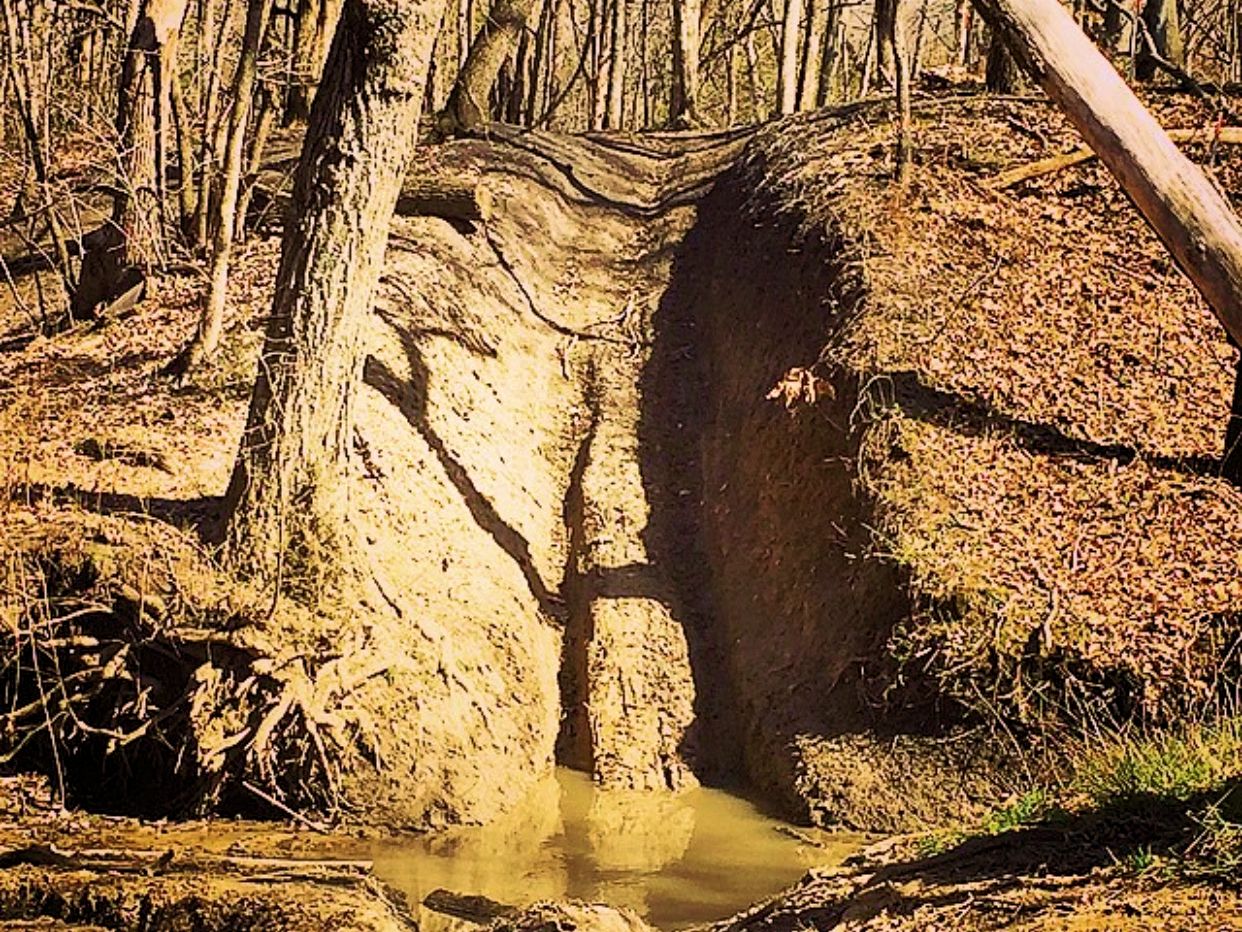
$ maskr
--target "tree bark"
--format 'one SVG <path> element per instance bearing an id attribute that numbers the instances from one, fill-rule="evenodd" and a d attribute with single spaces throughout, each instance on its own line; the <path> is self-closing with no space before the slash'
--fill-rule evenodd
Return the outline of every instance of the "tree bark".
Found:
<path id="1" fill-rule="evenodd" d="M 364 365 L 364 333 L 382 263 L 388 229 L 416 137 L 431 51 L 443 11 L 443 0 L 346 0 L 319 92 L 316 96 L 294 184 L 272 307 L 243 441 L 226 498 L 225 560 L 237 569 L 280 591 L 282 582 L 313 604 L 324 590 L 315 584 L 366 551 L 364 542 L 353 542 L 343 479 L 350 453 L 354 407 Z"/>
<path id="2" fill-rule="evenodd" d="M 830 23 L 834 0 L 810 0 L 807 35 L 797 107 L 801 111 L 813 110 L 818 104 L 821 70 L 825 64 L 826 38 L 829 34 Z"/>
<path id="3" fill-rule="evenodd" d="M 127 50 L 123 69 L 117 115 L 117 135 L 121 146 L 124 174 L 114 206 L 114 221 L 124 235 L 123 264 L 151 267 L 165 254 L 164 231 L 161 223 L 165 180 L 160 173 L 169 125 L 170 77 L 173 68 L 177 36 L 188 4 L 186 0 L 144 0 Z"/>
<path id="4" fill-rule="evenodd" d="M 801 26 L 803 10 L 803 0 L 785 0 L 782 23 L 778 86 L 779 84 L 778 112 L 783 115 L 791 114 L 797 110 L 799 52 L 802 33 Z"/>
<path id="5" fill-rule="evenodd" d="M 99 305 L 138 287 L 145 273 L 165 259 L 165 156 L 170 126 L 170 78 L 175 66 L 176 41 L 189 0 L 142 0 L 123 61 L 115 128 L 120 149 L 121 175 L 113 201 L 112 228 L 84 257 L 79 282 L 70 305 L 74 316 L 92 316 Z"/>
<path id="6" fill-rule="evenodd" d="M 974 0 L 981 13 L 1002 33 L 1019 64 L 1059 105 L 1133 201 L 1184 272 L 1208 302 L 1235 343 L 1242 343 L 1242 227 L 1227 200 L 1200 169 L 1178 150 L 1174 142 L 1057 0 Z"/>
<path id="7" fill-rule="evenodd" d="M 450 92 L 445 109 L 437 118 L 437 128 L 444 136 L 477 130 L 490 121 L 489 98 L 504 62 L 513 50 L 534 4 L 533 0 L 493 0 L 488 16 L 471 45 L 465 62 Z"/>
<path id="8" fill-rule="evenodd" d="M 1022 81 L 1022 73 L 1003 38 L 994 33 L 990 39 L 986 64 L 985 80 L 986 88 L 989 92 L 1000 94 L 1014 94 L 1020 89 Z"/>
<path id="9" fill-rule="evenodd" d="M 627 0 L 613 0 L 611 39 L 611 54 L 609 72 L 606 124 L 607 129 L 618 130 L 622 128 L 624 119 L 624 98 L 626 67 L 627 17 Z"/>
<path id="10" fill-rule="evenodd" d="M 670 103 L 670 124 L 679 127 L 692 127 L 700 124 L 699 104 L 700 62 L 701 0 L 673 0 L 673 70 Z"/>
<path id="11" fill-rule="evenodd" d="M 955 12 L 954 20 L 955 42 L 955 59 L 957 66 L 965 68 L 969 67 L 971 59 L 971 37 L 973 30 L 973 8 L 969 0 L 955 0 L 954 8 Z"/>
<path id="12" fill-rule="evenodd" d="M 910 19 L 914 8 L 913 0 L 876 0 L 876 37 L 878 50 L 888 49 L 891 54 L 896 104 L 896 139 L 895 152 L 896 174 L 899 183 L 904 184 L 908 179 L 913 157 L 913 140 L 911 90 L 910 86 L 912 54 L 909 32 Z"/>

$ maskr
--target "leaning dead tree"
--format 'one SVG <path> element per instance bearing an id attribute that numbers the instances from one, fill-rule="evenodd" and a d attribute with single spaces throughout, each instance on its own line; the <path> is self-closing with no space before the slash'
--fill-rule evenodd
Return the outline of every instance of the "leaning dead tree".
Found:
<path id="1" fill-rule="evenodd" d="M 1184 272 L 1207 301 L 1234 342 L 1242 345 L 1242 226 L 1222 192 L 1178 148 L 1104 56 L 1057 0 L 974 0 L 981 13 L 1005 39 L 1019 64 L 1059 105 L 1133 201 Z M 1226 470 L 1233 473 L 1239 464 L 1237 403 L 1227 439 Z"/>

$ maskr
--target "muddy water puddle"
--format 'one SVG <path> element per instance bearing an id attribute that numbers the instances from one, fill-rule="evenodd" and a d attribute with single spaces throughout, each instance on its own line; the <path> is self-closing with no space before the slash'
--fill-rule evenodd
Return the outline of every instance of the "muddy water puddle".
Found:
<path id="1" fill-rule="evenodd" d="M 438 887 L 464 895 L 480 895 L 517 907 L 542 899 L 574 898 L 632 908 L 654 925 L 668 930 L 721 919 L 796 882 L 809 867 L 839 863 L 863 843 L 862 837 L 793 828 L 766 815 L 748 801 L 717 789 L 698 789 L 674 796 L 598 790 L 584 774 L 562 770 L 503 821 L 483 828 L 460 829 L 432 836 L 377 843 L 371 852 L 377 874 L 417 903 Z M 425 932 L 440 932 L 458 923 L 424 909 L 419 919 Z"/>

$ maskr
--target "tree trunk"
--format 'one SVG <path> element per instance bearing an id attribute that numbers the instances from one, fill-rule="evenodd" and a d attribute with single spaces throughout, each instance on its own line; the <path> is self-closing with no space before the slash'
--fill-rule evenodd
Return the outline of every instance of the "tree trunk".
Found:
<path id="1" fill-rule="evenodd" d="M 116 128 L 120 148 L 121 174 L 113 204 L 112 229 L 84 256 L 79 284 L 71 304 L 75 316 L 91 316 L 100 304 L 139 287 L 144 274 L 165 259 L 165 156 L 170 125 L 170 77 L 175 66 L 176 40 L 189 0 L 142 0 L 125 55 L 120 83 Z"/>
<path id="2" fill-rule="evenodd" d="M 244 145 L 256 83 L 258 55 L 273 0 L 249 0 L 241 51 L 233 84 L 233 102 L 226 139 L 221 195 L 214 225 L 212 260 L 207 298 L 194 338 L 169 367 L 170 374 L 183 375 L 215 353 L 223 328 L 228 276 L 228 264 L 231 257 L 243 164 Z"/>
<path id="3" fill-rule="evenodd" d="M 877 48 L 881 50 L 887 48 L 891 54 L 896 102 L 896 141 L 895 150 L 896 176 L 900 184 L 907 182 L 913 158 L 913 139 L 911 93 L 910 87 L 912 52 L 909 33 L 910 20 L 914 10 L 913 0 L 877 0 L 876 7 Z"/>
<path id="4" fill-rule="evenodd" d="M 1022 73 L 1009 50 L 1003 38 L 994 32 L 989 43 L 985 77 L 986 88 L 989 92 L 999 94 L 1014 94 L 1021 88 Z"/>
<path id="5" fill-rule="evenodd" d="M 606 127 L 616 131 L 622 128 L 624 119 L 624 97 L 626 66 L 627 14 L 627 0 L 613 0 L 611 55 L 609 73 Z"/>
<path id="6" fill-rule="evenodd" d="M 1200 169 L 1178 150 L 1168 135 L 1057 0 L 975 0 L 980 12 L 1002 33 L 1017 61 L 1045 91 L 1061 107 L 1145 217 L 1184 272 L 1208 302 L 1235 343 L 1242 343 L 1242 227 L 1226 199 Z"/>
<path id="7" fill-rule="evenodd" d="M 607 83 L 604 71 L 606 42 L 607 0 L 589 0 L 588 6 L 589 14 L 588 20 L 587 51 L 588 66 L 586 70 L 589 101 L 589 129 L 593 131 L 602 130 L 604 121 L 607 102 Z"/>
<path id="8" fill-rule="evenodd" d="M 969 0 L 955 0 L 955 15 L 954 19 L 955 35 L 955 60 L 958 67 L 966 68 L 970 66 L 971 58 L 971 38 L 973 30 L 973 8 Z"/>
<path id="9" fill-rule="evenodd" d="M 292 53 L 293 61 L 293 80 L 289 88 L 283 121 L 286 126 L 306 120 L 309 116 L 310 104 L 313 94 L 311 83 L 316 77 L 315 46 L 316 29 L 322 0 L 300 0 L 297 7 Z"/>
<path id="10" fill-rule="evenodd" d="M 165 253 L 162 222 L 165 178 L 160 176 L 169 125 L 170 76 L 174 64 L 169 53 L 175 53 L 177 35 L 187 7 L 187 0 L 144 0 L 124 61 L 117 117 L 117 135 L 121 145 L 124 175 L 114 207 L 113 219 L 124 235 L 123 262 L 148 268 L 158 263 Z"/>
<path id="11" fill-rule="evenodd" d="M 557 9 L 557 0 L 544 0 L 539 18 L 539 24 L 533 43 L 530 86 L 524 111 L 524 125 L 530 127 L 535 125 L 539 116 L 549 79 L 547 73 L 553 51 L 550 46 L 553 31 L 552 26 Z"/>
<path id="12" fill-rule="evenodd" d="M 1153 44 L 1156 55 L 1179 68 L 1185 68 L 1185 55 L 1177 0 L 1145 0 L 1142 11 L 1142 20 Z M 1140 43 L 1136 66 L 1136 77 L 1141 80 L 1152 80 L 1157 70 L 1157 66 L 1147 45 Z"/>
<path id="13" fill-rule="evenodd" d="M 170 103 L 176 131 L 179 171 L 178 198 L 180 213 L 180 227 L 187 240 L 192 236 L 194 215 L 196 207 L 196 192 L 193 152 L 194 147 L 190 116 L 188 112 L 180 76 L 174 73 L 170 77 Z"/>
<path id="14" fill-rule="evenodd" d="M 778 85 L 778 112 L 783 115 L 792 114 L 797 108 L 798 84 L 798 69 L 803 7 L 803 0 L 785 0 L 782 22 Z"/>
<path id="15" fill-rule="evenodd" d="M 810 0 L 806 46 L 804 51 L 801 84 L 798 96 L 797 109 L 805 111 L 814 109 L 818 104 L 821 71 L 825 62 L 826 37 L 829 33 L 830 22 L 834 0 Z"/>
<path id="16" fill-rule="evenodd" d="M 1120 45 L 1125 25 L 1125 20 L 1120 5 L 1105 1 L 1105 7 L 1099 40 L 1100 47 L 1110 56 L 1115 53 Z"/>
<path id="17" fill-rule="evenodd" d="M 350 542 L 350 517 L 341 499 L 342 477 L 350 452 L 353 410 L 364 363 L 363 338 L 392 217 L 416 136 L 430 54 L 442 11 L 442 0 L 347 0 L 315 103 L 294 182 L 272 309 L 242 445 L 227 495 L 226 561 L 243 572 L 274 588 L 296 579 L 312 602 L 323 591 L 311 583 L 365 553 L 364 542 Z"/>
<path id="18" fill-rule="evenodd" d="M 513 50 L 533 5 L 533 0 L 493 0 L 488 16 L 471 45 L 465 62 L 450 92 L 446 107 L 437 119 L 437 128 L 444 136 L 477 130 L 490 120 L 489 103 L 492 88 L 506 59 Z"/>
<path id="19" fill-rule="evenodd" d="M 700 124 L 699 105 L 701 0 L 673 0 L 673 71 L 671 88 L 669 121 L 671 125 L 681 127 L 692 127 Z"/>

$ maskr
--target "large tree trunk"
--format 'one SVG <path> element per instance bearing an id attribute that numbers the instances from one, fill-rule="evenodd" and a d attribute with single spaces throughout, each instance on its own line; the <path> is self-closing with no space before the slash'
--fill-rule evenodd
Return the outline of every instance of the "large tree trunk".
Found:
<path id="1" fill-rule="evenodd" d="M 225 543 L 228 562 L 268 585 L 318 574 L 321 569 L 350 564 L 349 518 L 340 499 L 340 476 L 350 455 L 352 412 L 363 364 L 361 339 L 380 269 L 388 228 L 415 139 L 428 63 L 442 8 L 440 0 L 347 0 L 315 105 L 294 184 L 272 310 L 243 442 L 227 496 L 230 512 Z"/>
<path id="2" fill-rule="evenodd" d="M 1235 343 L 1242 343 L 1242 227 L 1225 197 L 1196 165 L 1178 150 L 1168 135 L 1057 0 L 974 0 L 983 15 L 1003 34 L 1018 62 L 1065 112 L 1157 233 L 1178 264 L 1208 302 Z"/>
<path id="3" fill-rule="evenodd" d="M 613 0 L 611 38 L 611 53 L 610 57 L 606 125 L 608 129 L 617 130 L 622 128 L 624 117 L 624 97 L 626 66 L 627 28 L 627 0 Z"/>
<path id="4" fill-rule="evenodd" d="M 1145 0 L 1142 11 L 1142 20 L 1154 46 L 1154 50 L 1140 43 L 1135 75 L 1141 80 L 1151 80 L 1158 68 L 1152 52 L 1176 67 L 1183 68 L 1185 64 L 1185 55 L 1177 0 Z"/>
<path id="5" fill-rule="evenodd" d="M 233 102 L 226 138 L 221 197 L 215 219 L 209 287 L 205 305 L 194 336 L 189 344 L 171 365 L 170 370 L 178 376 L 187 372 L 215 353 L 223 329 L 229 267 L 235 231 L 242 221 L 237 217 L 246 133 L 255 93 L 259 52 L 273 0 L 249 0 L 241 51 L 233 84 Z"/>
<path id="6" fill-rule="evenodd" d="M 114 207 L 114 220 L 125 235 L 124 256 L 126 263 L 148 267 L 159 261 L 165 253 L 163 220 L 165 179 L 163 172 L 170 126 L 170 79 L 174 64 L 177 37 L 187 6 L 187 0 L 147 0 L 143 3 L 124 61 L 117 115 L 117 135 L 121 145 L 124 173 Z"/>
<path id="7" fill-rule="evenodd" d="M 682 127 L 696 126 L 701 122 L 699 112 L 701 0 L 673 0 L 673 68 L 669 116 L 671 125 Z"/>
<path id="8" fill-rule="evenodd" d="M 371 458 L 396 430 L 428 458 L 401 465 L 403 481 L 456 489 L 444 533 L 481 532 L 499 553 L 511 552 L 516 585 L 530 548 L 499 516 L 429 419 L 431 383 L 423 346 L 393 322 L 391 305 L 372 311 L 389 228 L 413 147 L 442 0 L 347 0 L 296 170 L 273 303 L 242 446 L 225 502 L 230 509 L 222 559 L 236 573 L 250 577 L 263 610 L 248 636 L 280 653 L 272 675 L 285 684 L 274 705 L 262 704 L 255 716 L 282 725 L 257 729 L 246 752 L 263 777 L 264 761 L 277 760 L 265 779 L 297 805 L 308 795 L 382 825 L 424 827 L 447 821 L 488 821 L 549 772 L 555 734 L 557 634 L 550 620 L 558 610 L 536 569 L 528 569 L 529 602 L 503 601 L 515 617 L 495 616 L 500 600 L 485 601 L 493 614 L 458 625 L 452 608 L 476 607 L 476 596 L 446 593 L 444 609 L 429 606 L 427 576 L 410 570 L 408 547 L 424 547 L 446 504 L 396 492 L 383 481 L 386 468 Z M 457 573 L 458 557 L 446 558 L 430 562 L 441 573 Z"/>
<path id="9" fill-rule="evenodd" d="M 533 0 L 493 0 L 488 16 L 471 45 L 465 62 L 450 92 L 446 107 L 437 119 L 437 128 L 442 134 L 449 135 L 476 130 L 490 121 L 489 102 L 492 89 L 505 61 L 513 50 L 534 4 Z"/>
<path id="10" fill-rule="evenodd" d="M 806 111 L 814 109 L 818 104 L 821 71 L 827 59 L 826 51 L 827 47 L 826 37 L 830 34 L 834 0 L 810 0 L 807 34 L 797 106 L 798 110 Z"/>

